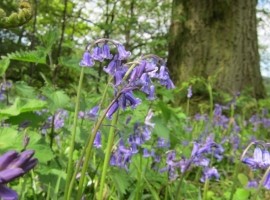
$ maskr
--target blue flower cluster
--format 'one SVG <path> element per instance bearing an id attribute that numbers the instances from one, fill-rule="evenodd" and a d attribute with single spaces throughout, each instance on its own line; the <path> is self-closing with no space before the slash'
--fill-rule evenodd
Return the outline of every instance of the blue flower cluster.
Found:
<path id="1" fill-rule="evenodd" d="M 124 110 L 128 107 L 135 108 L 141 103 L 141 99 L 134 97 L 134 91 L 138 90 L 146 94 L 149 100 L 155 100 L 155 89 L 154 80 L 158 80 L 160 84 L 164 86 L 168 89 L 174 88 L 175 87 L 172 81 L 169 76 L 168 69 L 165 65 L 164 61 L 158 57 L 154 55 L 142 56 L 137 60 L 133 62 L 127 63 L 126 61 L 131 55 L 130 51 L 126 51 L 123 45 L 116 41 L 107 39 L 100 39 L 95 43 L 95 47 L 87 49 L 84 54 L 80 64 L 83 67 L 91 67 L 95 65 L 95 61 L 103 62 L 105 60 L 109 60 L 108 65 L 104 67 L 104 71 L 113 78 L 113 84 L 115 92 L 115 98 L 108 111 L 106 115 L 110 120 L 114 113 L 120 108 Z M 110 44 L 116 47 L 117 51 L 115 55 L 111 54 L 110 49 Z"/>
<path id="2" fill-rule="evenodd" d="M 261 170 L 265 171 L 266 169 L 266 173 L 263 179 L 262 180 L 262 184 L 265 188 L 269 190 L 270 188 L 270 175 L 269 170 L 267 170 L 270 166 L 270 154 L 268 150 L 270 144 L 269 143 L 265 143 L 260 141 L 255 141 L 257 142 L 252 142 L 246 149 L 241 157 L 241 161 L 248 166 L 251 170 L 255 171 L 256 170 Z M 257 179 L 249 182 L 248 187 L 257 187 L 258 185 L 258 181 Z M 250 149 L 251 146 L 255 146 L 255 147 L 253 151 L 253 155 L 250 155 L 251 152 Z"/>
<path id="3" fill-rule="evenodd" d="M 139 152 L 139 148 L 142 148 L 142 146 L 145 142 L 150 140 L 151 138 L 151 133 L 154 127 L 154 124 L 150 122 L 151 119 L 153 115 L 152 111 L 150 109 L 143 125 L 135 124 L 134 127 L 134 133 L 129 136 L 127 141 L 128 145 L 126 146 L 124 141 L 121 137 L 120 139 L 115 150 L 112 154 L 111 156 L 110 163 L 112 166 L 116 166 L 128 170 L 128 166 L 131 160 L 132 156 L 138 153 Z M 147 150 L 145 148 L 143 151 L 145 156 Z"/>
<path id="4" fill-rule="evenodd" d="M 201 181 L 203 182 L 207 179 L 213 178 L 219 179 L 219 174 L 216 168 L 210 166 L 210 162 L 211 158 L 212 157 L 216 158 L 218 161 L 222 160 L 224 150 L 222 146 L 214 141 L 212 136 L 208 136 L 205 141 L 196 141 L 193 143 L 193 147 L 190 158 L 181 157 L 183 158 L 179 160 L 176 157 L 176 155 L 175 151 L 170 151 L 167 153 L 166 166 L 159 171 L 163 172 L 167 171 L 169 175 L 169 178 L 172 180 L 177 179 L 178 175 L 177 171 L 179 171 L 183 174 L 184 173 L 192 168 L 192 166 L 197 167 L 203 167 L 203 176 L 201 177 Z"/>

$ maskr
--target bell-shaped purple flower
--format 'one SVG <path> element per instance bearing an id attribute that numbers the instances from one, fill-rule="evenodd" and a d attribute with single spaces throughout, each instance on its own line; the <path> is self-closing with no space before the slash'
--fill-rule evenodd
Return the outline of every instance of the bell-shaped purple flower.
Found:
<path id="1" fill-rule="evenodd" d="M 30 150 L 26 150 L 21 153 L 19 153 L 15 151 L 10 151 L 0 156 L 0 198 L 4 200 L 14 199 L 14 200 L 18 199 L 18 196 L 16 192 L 6 187 L 5 184 L 6 184 L 19 177 L 23 175 L 33 168 L 34 168 L 37 163 L 37 159 L 31 157 L 34 155 L 34 151 Z"/>
<path id="2" fill-rule="evenodd" d="M 264 168 L 268 168 L 270 165 L 270 154 L 268 150 L 264 149 L 263 151 L 262 149 L 263 162 L 263 166 Z"/>
<path id="3" fill-rule="evenodd" d="M 0 195 L 1 199 L 6 200 L 16 200 L 18 199 L 18 195 L 15 191 L 10 189 L 4 185 L 0 184 Z"/>
<path id="4" fill-rule="evenodd" d="M 254 170 L 256 169 L 263 168 L 264 165 L 263 154 L 262 150 L 258 147 L 257 146 L 254 150 L 253 157 L 246 157 L 242 159 L 242 162 L 247 165 L 252 169 Z"/>
<path id="5" fill-rule="evenodd" d="M 91 67 L 95 64 L 94 63 L 93 59 L 91 55 L 88 51 L 85 51 L 83 55 L 83 58 L 80 62 L 80 66 L 85 67 Z"/>
<path id="6" fill-rule="evenodd" d="M 122 44 L 118 44 L 117 46 L 119 57 L 118 59 L 120 60 L 124 60 L 128 59 L 128 57 L 132 54 L 130 52 L 125 50 L 124 46 Z"/>
<path id="7" fill-rule="evenodd" d="M 113 61 L 112 59 L 106 68 L 105 66 L 103 70 L 107 73 L 111 75 L 114 75 L 116 71 L 120 69 L 122 64 L 121 60 L 118 59 L 119 56 L 117 55 L 115 55 Z"/>
<path id="8" fill-rule="evenodd" d="M 144 148 L 143 151 L 143 157 L 145 157 L 146 158 L 151 156 L 151 155 L 148 149 Z"/>
<path id="9" fill-rule="evenodd" d="M 96 135 L 93 143 L 94 147 L 99 148 L 101 148 L 102 144 L 101 143 L 101 133 L 99 130 Z"/>
<path id="10" fill-rule="evenodd" d="M 213 168 L 208 168 L 208 167 L 204 169 L 203 174 L 203 175 L 200 180 L 201 182 L 205 182 L 207 179 L 216 178 L 214 179 L 218 180 L 220 176 L 216 168 L 212 167 Z"/>
<path id="11" fill-rule="evenodd" d="M 93 59 L 98 61 L 103 62 L 104 58 L 103 57 L 103 53 L 102 55 L 103 52 L 101 47 L 97 46 L 96 47 L 95 46 L 93 50 L 92 57 Z"/>
<path id="12" fill-rule="evenodd" d="M 94 106 L 93 108 L 86 113 L 86 115 L 89 119 L 94 120 L 97 118 L 99 110 L 99 106 Z"/>
<path id="13" fill-rule="evenodd" d="M 105 43 L 102 48 L 102 50 L 101 57 L 105 59 L 112 59 L 113 55 L 110 53 L 110 49 L 108 44 L 106 43 Z"/>
<path id="14" fill-rule="evenodd" d="M 263 183 L 263 185 L 266 189 L 270 190 L 270 173 L 268 173 Z"/>
<path id="15" fill-rule="evenodd" d="M 127 92 L 123 93 L 123 97 L 126 99 L 128 106 L 129 104 L 132 108 L 136 108 L 141 102 L 142 101 L 138 98 L 136 98 L 134 97 L 132 92 L 130 91 L 131 92 Z"/>
<path id="16" fill-rule="evenodd" d="M 155 100 L 155 86 L 153 85 L 151 85 L 149 91 L 148 99 L 152 101 L 153 100 Z"/>
<path id="17" fill-rule="evenodd" d="M 258 186 L 258 181 L 256 180 L 250 180 L 252 181 L 248 181 L 247 186 L 247 188 L 257 188 Z"/>
<path id="18" fill-rule="evenodd" d="M 118 101 L 115 101 L 112 105 L 108 111 L 106 115 L 109 119 L 111 119 L 113 115 L 117 110 L 119 107 Z"/>

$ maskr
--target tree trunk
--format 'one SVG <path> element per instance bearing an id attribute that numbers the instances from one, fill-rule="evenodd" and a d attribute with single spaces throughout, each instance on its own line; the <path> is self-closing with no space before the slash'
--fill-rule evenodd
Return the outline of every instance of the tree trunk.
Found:
<path id="1" fill-rule="evenodd" d="M 265 92 L 260 71 L 259 60 L 257 34 L 256 9 L 257 0 L 173 0 L 172 13 L 172 20 L 170 30 L 169 52 L 168 65 L 175 81 L 185 81 L 196 76 L 207 78 L 210 76 L 215 78 L 214 88 L 233 94 L 247 88 L 251 89 L 253 97 L 260 98 L 265 97 Z"/>

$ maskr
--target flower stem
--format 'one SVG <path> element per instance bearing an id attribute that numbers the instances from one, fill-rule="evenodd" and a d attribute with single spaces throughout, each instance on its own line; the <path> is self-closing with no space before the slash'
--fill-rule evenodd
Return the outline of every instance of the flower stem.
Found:
<path id="1" fill-rule="evenodd" d="M 264 174 L 260 182 L 254 195 L 252 199 L 257 200 L 258 198 L 258 196 L 266 179 L 270 172 L 270 167 L 268 167 L 268 168 Z"/>
<path id="2" fill-rule="evenodd" d="M 240 166 L 240 162 L 238 161 L 236 161 L 235 172 L 234 170 L 233 184 L 231 190 L 231 192 L 229 200 L 233 200 L 234 192 L 235 194 L 237 183 L 236 185 L 237 181 L 237 180 L 239 172 Z"/>
<path id="3" fill-rule="evenodd" d="M 181 193 L 181 188 L 185 174 L 185 172 L 184 172 L 181 177 L 177 187 L 176 196 L 175 195 L 176 199 L 179 197 L 180 197 Z"/>
<path id="4" fill-rule="evenodd" d="M 86 145 L 85 150 L 82 151 L 85 152 L 86 152 L 85 158 L 84 160 L 79 183 L 79 186 L 76 198 L 77 200 L 81 200 L 82 195 L 83 191 L 83 186 L 85 178 L 85 174 L 87 170 L 88 165 L 91 154 L 92 146 L 96 135 L 106 115 L 106 114 L 115 101 L 118 99 L 121 94 L 119 93 L 102 114 L 94 127 L 94 128 L 92 131 L 92 133 L 88 139 Z"/>
<path id="5" fill-rule="evenodd" d="M 103 190 L 104 188 L 107 171 L 108 165 L 110 160 L 112 148 L 113 147 L 115 132 L 115 128 L 117 123 L 119 110 L 114 114 L 113 118 L 109 132 L 109 136 L 107 144 L 107 146 L 105 154 L 105 159 L 103 165 L 103 166 L 100 183 L 99 197 L 98 199 L 101 200 L 103 199 Z"/>
<path id="6" fill-rule="evenodd" d="M 73 188 L 70 188 L 69 185 L 73 172 L 73 154 L 75 143 L 76 132 L 78 117 L 79 108 L 80 104 L 80 98 L 82 87 L 83 80 L 84 76 L 84 67 L 82 67 L 81 70 L 79 81 L 79 85 L 78 85 L 76 101 L 74 117 L 73 122 L 73 126 L 71 136 L 70 146 L 69 153 L 69 157 L 67 171 L 67 176 L 66 180 L 64 196 L 64 200 L 68 200 L 70 199 L 70 195 L 68 198 L 68 194 L 71 194 L 71 191 L 68 191 Z"/>
<path id="7" fill-rule="evenodd" d="M 209 186 L 209 180 L 208 177 L 205 181 L 204 186 L 203 199 L 203 200 L 207 200 L 207 194 Z"/>

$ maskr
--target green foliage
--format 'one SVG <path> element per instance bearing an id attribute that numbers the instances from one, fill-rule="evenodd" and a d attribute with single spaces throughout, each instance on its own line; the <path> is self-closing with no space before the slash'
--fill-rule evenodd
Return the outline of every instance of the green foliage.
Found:
<path id="1" fill-rule="evenodd" d="M 38 49 L 40 50 L 32 51 L 19 51 L 8 54 L 7 57 L 12 60 L 14 60 L 26 62 L 30 62 L 42 64 L 46 64 L 46 54 L 44 54 L 44 49 Z"/>
<path id="2" fill-rule="evenodd" d="M 46 103 L 46 102 L 40 100 L 32 99 L 23 99 L 18 97 L 18 98 L 15 99 L 14 103 L 10 106 L 4 109 L 1 109 L 0 112 L 0 119 L 3 119 L 12 116 L 16 116 L 22 113 L 27 112 L 38 110 L 39 110 L 45 107 Z"/>
<path id="3" fill-rule="evenodd" d="M 32 17 L 32 5 L 27 1 L 29 0 L 20 0 L 19 7 L 17 12 L 12 12 L 8 17 L 4 10 L 0 8 L 0 28 L 12 28 L 20 26 L 28 22 Z"/>

